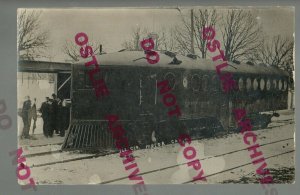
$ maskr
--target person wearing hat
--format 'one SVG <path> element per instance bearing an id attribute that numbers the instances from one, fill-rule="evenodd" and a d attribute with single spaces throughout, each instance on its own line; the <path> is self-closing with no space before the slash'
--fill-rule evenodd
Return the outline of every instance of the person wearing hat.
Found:
<path id="1" fill-rule="evenodd" d="M 54 130 L 56 134 L 59 134 L 57 117 L 58 111 L 58 101 L 59 101 L 56 95 L 56 94 L 53 93 L 52 96 L 53 100 L 52 98 L 52 107 L 53 115 L 51 123 L 52 123 L 52 129 L 53 127 L 52 131 L 54 132 Z"/>
<path id="2" fill-rule="evenodd" d="M 50 135 L 52 126 L 51 128 L 51 103 L 49 97 L 46 97 L 46 101 L 42 103 L 40 110 L 40 111 L 42 114 L 41 116 L 43 120 L 43 132 L 44 136 L 48 138 Z"/>

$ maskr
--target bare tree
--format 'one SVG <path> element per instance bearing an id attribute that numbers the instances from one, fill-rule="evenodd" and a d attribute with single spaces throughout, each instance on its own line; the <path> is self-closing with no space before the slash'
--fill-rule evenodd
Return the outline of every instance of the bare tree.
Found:
<path id="1" fill-rule="evenodd" d="M 137 27 L 132 29 L 132 36 L 130 40 L 127 40 L 122 43 L 122 46 L 126 49 L 132 51 L 137 50 L 135 51 L 142 50 L 143 50 L 140 45 L 140 43 L 141 39 L 147 36 L 149 32 L 148 29 L 144 28 L 143 29 L 139 26 Z"/>
<path id="2" fill-rule="evenodd" d="M 249 55 L 249 54 L 257 52 L 257 49 L 261 46 L 262 42 L 262 36 L 261 29 L 258 24 L 255 17 L 251 13 L 250 11 L 240 10 L 229 10 L 224 16 L 222 21 L 221 28 L 225 53 L 225 56 L 228 61 L 240 60 L 244 60 L 245 56 Z"/>
<path id="3" fill-rule="evenodd" d="M 281 35 L 277 35 L 273 37 L 270 39 L 266 35 L 262 44 L 257 50 L 255 53 L 249 55 L 248 58 L 251 61 L 257 64 L 265 64 L 270 66 L 274 66 L 284 70 L 288 72 L 290 77 L 290 86 L 292 89 L 294 88 L 293 81 L 294 62 L 293 57 L 294 53 L 294 40 L 290 37 L 282 37 Z"/>
<path id="4" fill-rule="evenodd" d="M 173 31 L 169 29 L 167 31 L 163 26 L 160 31 L 150 33 L 150 32 L 147 28 L 135 27 L 137 28 L 133 28 L 132 33 L 131 39 L 123 42 L 122 45 L 124 48 L 130 51 L 139 51 L 143 50 L 141 46 L 140 45 L 140 41 L 141 41 L 146 38 L 151 37 L 151 34 L 156 35 L 157 35 L 155 39 L 154 38 L 155 44 L 155 49 L 159 50 L 163 50 L 174 51 L 176 47 L 176 42 L 174 36 L 174 31 Z"/>
<path id="5" fill-rule="evenodd" d="M 278 67 L 282 69 L 290 72 L 294 70 L 293 65 L 293 56 L 294 42 L 291 38 L 287 37 L 283 37 L 280 35 L 276 35 L 271 39 L 266 36 L 265 35 L 264 41 L 263 41 L 261 46 L 258 48 L 256 52 L 250 55 L 249 54 L 248 60 L 249 59 L 257 64 L 259 64 L 260 63 Z"/>
<path id="6" fill-rule="evenodd" d="M 17 40 L 18 48 L 18 54 L 20 59 L 25 59 L 34 60 L 35 58 L 46 57 L 45 53 L 45 49 L 49 46 L 49 34 L 47 30 L 43 30 L 41 26 L 40 17 L 42 12 L 34 11 L 22 10 L 18 10 L 17 24 L 18 30 Z"/>
<path id="7" fill-rule="evenodd" d="M 175 39 L 177 42 L 180 53 L 184 55 L 195 52 L 196 55 L 200 54 L 201 58 L 206 58 L 207 51 L 207 47 L 206 46 L 207 40 L 203 39 L 202 34 L 204 27 L 209 26 L 215 26 L 217 21 L 217 17 L 216 10 L 214 9 L 210 10 L 206 9 L 199 9 L 194 12 L 191 16 L 182 15 L 182 22 L 183 26 L 176 26 L 175 29 Z M 192 47 L 193 43 L 192 36 L 195 41 L 195 45 L 193 46 Z M 192 22 L 194 26 L 192 28 Z"/>
<path id="8" fill-rule="evenodd" d="M 79 61 L 79 60 L 83 58 L 80 55 L 79 48 L 81 48 L 77 45 L 76 45 L 74 41 L 65 41 L 64 46 L 63 44 L 62 52 L 68 56 L 69 57 L 70 57 L 73 62 Z M 94 43 L 92 42 L 87 45 L 92 46 L 94 54 L 100 54 L 100 47 L 101 44 L 98 42 Z"/>
<path id="9" fill-rule="evenodd" d="M 157 41 L 156 39 L 157 49 L 160 50 L 173 51 L 177 51 L 178 47 L 178 45 L 175 37 L 175 33 L 174 29 L 168 29 L 162 28 L 162 30 L 157 33 L 158 37 Z"/>
<path id="10" fill-rule="evenodd" d="M 284 38 L 280 35 L 278 35 L 273 37 L 269 42 L 265 41 L 262 47 L 258 56 L 258 61 L 262 63 L 274 66 L 276 66 L 283 69 L 288 69 L 287 64 L 292 65 L 293 63 L 293 52 L 294 42 L 290 39 L 286 37 Z"/>

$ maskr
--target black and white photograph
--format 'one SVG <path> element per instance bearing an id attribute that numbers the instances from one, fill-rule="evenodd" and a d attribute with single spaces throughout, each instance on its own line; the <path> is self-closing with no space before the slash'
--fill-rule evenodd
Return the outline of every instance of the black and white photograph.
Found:
<path id="1" fill-rule="evenodd" d="M 36 185 L 87 185 L 110 184 L 143 185 L 154 184 L 262 184 L 265 190 L 267 184 L 295 184 L 295 59 L 295 8 L 286 6 L 244 7 L 197 6 L 185 7 L 176 7 L 138 8 L 18 8 L 17 13 L 17 50 L 18 66 L 17 79 L 18 145 L 27 161 L 21 165 L 28 167 Z M 28 183 L 19 178 L 19 184 L 24 185 Z M 147 189 L 143 188 L 139 194 L 147 194 Z"/>

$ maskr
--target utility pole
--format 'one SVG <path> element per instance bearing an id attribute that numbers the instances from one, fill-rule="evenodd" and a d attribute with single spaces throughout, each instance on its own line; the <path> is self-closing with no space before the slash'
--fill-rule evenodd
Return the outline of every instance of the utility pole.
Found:
<path id="1" fill-rule="evenodd" d="M 135 38 L 135 50 L 138 51 L 139 49 L 139 45 L 140 37 L 139 32 L 137 32 Z"/>
<path id="2" fill-rule="evenodd" d="M 195 54 L 194 47 L 194 16 L 193 9 L 191 9 L 191 53 L 194 54 Z"/>

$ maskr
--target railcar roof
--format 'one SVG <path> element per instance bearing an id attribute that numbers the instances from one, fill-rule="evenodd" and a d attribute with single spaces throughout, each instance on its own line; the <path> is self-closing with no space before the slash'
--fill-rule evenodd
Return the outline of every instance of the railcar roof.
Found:
<path id="1" fill-rule="evenodd" d="M 160 57 L 159 63 L 153 64 L 149 64 L 146 59 L 146 54 L 142 51 L 125 51 L 112 53 L 107 54 L 97 55 L 97 60 L 100 66 L 127 66 L 150 67 L 156 68 L 160 67 L 163 68 L 178 69 L 193 69 L 211 71 L 215 71 L 215 66 L 224 62 L 218 61 L 214 62 L 208 59 L 194 59 L 184 56 L 177 54 L 176 57 L 178 60 L 183 61 L 179 64 L 170 64 L 173 60 L 173 58 L 165 54 L 164 51 L 157 51 Z M 223 71 L 235 73 L 244 73 L 261 74 L 284 75 L 288 76 L 287 72 L 272 66 L 260 65 L 237 64 L 230 62 L 227 63 L 231 66 L 228 66 L 220 71 Z M 87 62 L 91 60 L 91 57 L 83 60 L 76 63 L 75 65 L 83 65 Z"/>

